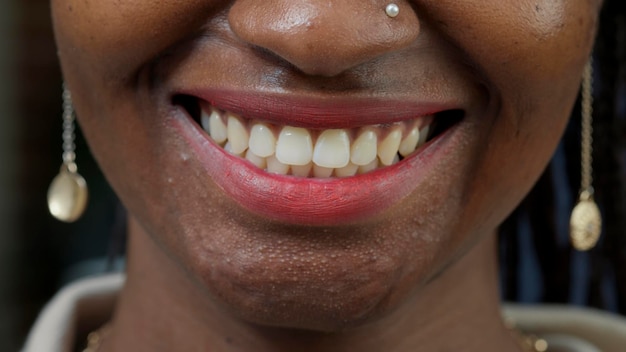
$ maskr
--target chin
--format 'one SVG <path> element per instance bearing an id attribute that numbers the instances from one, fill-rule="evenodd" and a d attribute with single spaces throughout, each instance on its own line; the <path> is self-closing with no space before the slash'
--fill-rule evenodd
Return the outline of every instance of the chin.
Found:
<path id="1" fill-rule="evenodd" d="M 320 279 L 317 273 L 301 268 L 290 270 L 286 268 L 282 271 L 272 272 L 271 277 L 257 272 L 267 270 L 249 269 L 250 273 L 221 273 L 204 282 L 230 313 L 251 324 L 269 327 L 328 332 L 336 332 L 357 327 L 378 319 L 393 309 L 391 300 L 396 294 L 393 281 L 388 274 L 370 272 L 360 277 L 352 271 L 348 274 L 339 272 Z"/>
<path id="2" fill-rule="evenodd" d="M 219 310 L 248 323 L 260 326 L 324 332 L 334 332 L 359 327 L 380 320 L 406 301 L 412 290 L 423 285 L 431 275 L 432 257 L 420 254 L 439 252 L 440 242 L 419 241 L 402 231 L 396 234 L 381 230 L 391 228 L 389 220 L 362 226 L 351 226 L 340 229 L 306 227 L 237 225 L 246 229 L 233 230 L 233 225 L 226 225 L 230 232 L 225 232 L 219 227 L 212 232 L 196 232 L 196 239 L 187 241 L 196 245 L 186 249 L 176 261 L 183 264 L 189 277 Z M 422 238 L 433 238 L 423 233 Z"/>

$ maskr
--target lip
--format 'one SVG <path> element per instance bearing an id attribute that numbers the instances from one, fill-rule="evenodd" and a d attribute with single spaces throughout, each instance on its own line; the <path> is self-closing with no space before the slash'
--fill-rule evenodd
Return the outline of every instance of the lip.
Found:
<path id="1" fill-rule="evenodd" d="M 453 136 L 458 124 L 449 128 L 425 145 L 416 153 L 396 164 L 364 174 L 343 178 L 305 178 L 272 174 L 260 169 L 243 159 L 230 154 L 213 142 L 210 138 L 188 113 L 184 112 L 184 117 L 168 120 L 190 146 L 208 175 L 223 191 L 226 195 L 247 211 L 267 219 L 289 224 L 313 226 L 335 226 L 365 221 L 384 212 L 413 192 L 426 178 L 430 177 L 438 153 L 444 153 L 455 145 Z M 293 98 L 285 100 L 255 95 L 236 95 L 227 93 L 206 101 L 219 108 L 240 114 L 246 118 L 257 118 L 280 124 L 294 125 L 294 120 L 304 127 L 340 128 L 338 126 L 357 126 L 371 123 L 374 119 L 377 124 L 396 121 L 411 116 L 442 111 L 433 109 L 433 104 L 417 107 L 407 112 L 394 105 L 397 112 L 381 121 L 381 115 L 376 116 L 361 105 L 359 109 L 349 110 L 348 100 L 334 100 L 328 109 L 328 100 L 322 109 L 315 109 L 324 99 L 308 100 L 304 105 L 290 105 L 303 99 Z M 360 111 L 366 112 L 368 123 L 355 119 Z M 388 103 L 381 105 L 377 104 L 378 111 L 386 111 L 392 104 Z M 339 118 L 339 111 L 343 109 L 350 113 Z M 303 111 L 308 114 L 306 119 L 299 115 Z M 261 106 L 255 106 L 253 102 L 261 102 Z M 322 121 L 316 121 L 312 116 L 319 117 Z M 324 114 L 330 110 L 335 114 Z"/>
<path id="2" fill-rule="evenodd" d="M 200 100 L 200 104 L 205 108 L 209 106 L 237 114 L 247 119 L 261 120 L 278 125 L 286 125 L 314 129 L 326 129 L 353 128 L 368 125 L 386 124 L 413 119 L 417 117 L 430 115 L 447 110 L 454 110 L 460 106 L 454 102 L 420 102 L 374 98 L 332 97 L 320 95 L 314 96 L 307 95 L 306 97 L 290 94 L 241 92 L 226 90 L 196 90 L 180 92 L 181 94 L 191 96 Z"/>

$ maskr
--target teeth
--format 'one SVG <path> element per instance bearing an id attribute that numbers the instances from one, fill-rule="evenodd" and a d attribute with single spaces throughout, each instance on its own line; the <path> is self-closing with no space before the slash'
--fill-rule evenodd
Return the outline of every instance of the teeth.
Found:
<path id="1" fill-rule="evenodd" d="M 399 147 L 399 152 L 404 158 L 414 152 L 417 146 L 420 136 L 420 131 L 416 126 L 411 129 L 409 133 L 401 143 Z"/>
<path id="2" fill-rule="evenodd" d="M 359 136 L 354 142 L 351 148 L 351 160 L 353 164 L 360 165 L 366 165 L 370 163 L 376 159 L 377 153 L 377 136 L 375 132 L 371 130 L 367 130 L 362 133 Z"/>
<path id="3" fill-rule="evenodd" d="M 243 156 L 243 153 L 235 153 L 233 150 L 232 145 L 230 141 L 228 141 L 224 146 L 224 151 L 225 149 L 228 153 L 241 157 Z"/>
<path id="4" fill-rule="evenodd" d="M 245 157 L 246 159 L 256 166 L 261 169 L 265 169 L 267 164 L 266 159 L 257 155 L 250 149 L 249 148 L 246 152 Z"/>
<path id="5" fill-rule="evenodd" d="M 270 128 L 265 125 L 261 124 L 256 124 L 251 128 L 249 144 L 249 148 L 257 155 L 262 157 L 266 157 L 270 156 L 275 153 L 276 144 L 276 140 L 273 133 Z"/>
<path id="6" fill-rule="evenodd" d="M 360 166 L 359 165 L 358 174 L 363 174 L 374 170 L 378 168 L 379 164 L 379 162 L 378 158 L 375 158 L 373 161 L 366 165 Z"/>
<path id="7" fill-rule="evenodd" d="M 313 161 L 316 165 L 328 168 L 340 168 L 348 165 L 350 158 L 350 141 L 347 131 L 342 129 L 331 129 L 323 132 L 318 136 L 313 155 Z"/>
<path id="8" fill-rule="evenodd" d="M 211 137 L 216 143 L 221 144 L 225 142 L 228 138 L 227 133 L 227 127 L 223 122 L 218 112 L 213 109 L 212 108 L 210 116 L 202 110 L 201 119 L 202 127 L 207 131 L 208 131 Z"/>
<path id="9" fill-rule="evenodd" d="M 357 172 L 359 168 L 359 166 L 355 164 L 351 163 L 350 163 L 344 167 L 335 169 L 335 176 L 340 177 L 347 177 L 354 176 Z"/>
<path id="10" fill-rule="evenodd" d="M 287 126 L 283 128 L 279 136 L 276 148 L 276 158 L 282 163 L 290 165 L 305 165 L 312 161 L 312 157 L 313 149 L 311 137 L 307 129 Z"/>
<path id="11" fill-rule="evenodd" d="M 284 164 L 279 161 L 275 156 L 271 156 L 266 159 L 267 165 L 267 171 L 271 173 L 286 175 L 288 173 L 289 169 L 289 165 Z"/>
<path id="12" fill-rule="evenodd" d="M 320 166 L 314 164 L 313 167 L 313 173 L 316 178 L 327 178 L 331 176 L 334 170 L 333 168 L 328 168 Z"/>
<path id="13" fill-rule="evenodd" d="M 313 163 L 309 163 L 305 165 L 295 165 L 291 166 L 291 170 L 293 175 L 295 176 L 304 177 L 308 177 L 310 174 L 313 167 Z"/>
<path id="14" fill-rule="evenodd" d="M 380 160 L 381 164 L 388 166 L 392 164 L 395 156 L 396 156 L 401 140 L 402 132 L 399 127 L 394 127 L 389 133 L 385 139 L 379 144 L 377 153 Z"/>
<path id="15" fill-rule="evenodd" d="M 425 125 L 427 126 L 422 127 L 419 134 L 420 134 L 420 136 L 417 147 L 425 144 L 429 134 L 430 129 L 430 125 Z"/>
<path id="16" fill-rule="evenodd" d="M 231 144 L 231 149 L 233 154 L 242 154 L 248 148 L 249 136 L 248 132 L 246 128 L 237 117 L 229 114 L 228 119 L 227 134 L 229 143 Z"/>
<path id="17" fill-rule="evenodd" d="M 401 158 L 410 156 L 416 149 L 425 144 L 432 126 L 433 116 L 428 116 L 410 121 L 394 123 L 390 125 L 379 125 L 365 126 L 357 130 L 333 129 L 309 132 L 306 128 L 283 126 L 277 138 L 274 132 L 277 128 L 259 121 L 247 122 L 234 114 L 213 109 L 207 112 L 203 110 L 201 114 L 201 125 L 215 142 L 223 147 L 227 152 L 245 159 L 257 167 L 272 173 L 302 177 L 348 177 L 369 172 L 382 167 L 398 163 Z M 384 136 L 381 141 L 380 135 Z"/>

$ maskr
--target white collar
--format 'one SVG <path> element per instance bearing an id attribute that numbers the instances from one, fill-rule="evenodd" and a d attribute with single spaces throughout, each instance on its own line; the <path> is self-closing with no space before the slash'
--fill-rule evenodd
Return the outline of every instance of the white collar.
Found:
<path id="1" fill-rule="evenodd" d="M 96 329 L 110 318 L 118 294 L 125 280 L 125 274 L 117 273 L 80 280 L 65 287 L 46 305 L 29 334 L 22 352 L 66 352 L 73 351 L 77 335 Z"/>

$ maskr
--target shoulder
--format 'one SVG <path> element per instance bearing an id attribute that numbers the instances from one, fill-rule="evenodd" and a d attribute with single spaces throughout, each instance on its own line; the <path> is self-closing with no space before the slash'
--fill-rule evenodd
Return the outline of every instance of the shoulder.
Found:
<path id="1" fill-rule="evenodd" d="M 517 327 L 524 331 L 530 332 L 543 337 L 549 342 L 550 346 L 555 346 L 550 350 L 567 351 L 594 352 L 598 351 L 609 352 L 622 352 L 626 343 L 626 318 L 599 310 L 561 305 L 505 305 L 503 310 L 505 317 L 514 321 Z"/>
<path id="2" fill-rule="evenodd" d="M 22 352 L 40 352 L 44 351 L 55 352 L 73 351 L 74 342 L 78 336 L 95 329 L 110 318 L 119 291 L 125 279 L 125 275 L 117 273 L 80 280 L 65 287 L 45 306 L 29 334 Z"/>

